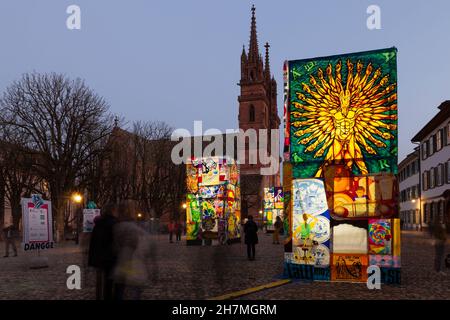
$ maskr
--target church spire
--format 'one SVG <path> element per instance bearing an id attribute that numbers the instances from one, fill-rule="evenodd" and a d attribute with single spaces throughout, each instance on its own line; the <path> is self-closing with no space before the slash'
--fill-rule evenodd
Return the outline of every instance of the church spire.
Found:
<path id="1" fill-rule="evenodd" d="M 269 48 L 270 46 L 268 42 L 266 42 L 265 47 L 266 50 L 265 55 L 265 71 L 264 69 L 266 80 L 268 80 L 269 82 L 271 74 L 270 71 L 270 67 L 269 52 Z"/>
<path id="2" fill-rule="evenodd" d="M 248 58 L 249 56 L 249 61 L 254 62 L 258 60 L 259 53 L 257 35 L 256 27 L 255 6 L 253 5 L 251 9 L 252 13 L 251 24 L 251 30 L 249 47 L 249 51 Z"/>
<path id="3" fill-rule="evenodd" d="M 243 47 L 241 57 L 242 60 L 246 61 L 247 57 L 245 49 L 245 45 L 243 45 Z"/>

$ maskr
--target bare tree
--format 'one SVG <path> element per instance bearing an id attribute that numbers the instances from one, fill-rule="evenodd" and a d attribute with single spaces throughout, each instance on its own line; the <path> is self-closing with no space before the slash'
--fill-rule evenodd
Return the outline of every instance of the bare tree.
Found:
<path id="1" fill-rule="evenodd" d="M 108 111 L 108 106 L 104 99 L 95 93 L 80 79 L 72 80 L 63 75 L 53 73 L 47 74 L 32 73 L 25 75 L 7 88 L 0 102 L 0 124 L 7 128 L 19 130 L 26 136 L 24 147 L 30 150 L 34 150 L 40 154 L 39 161 L 33 164 L 33 168 L 37 174 L 48 182 L 52 203 L 53 210 L 56 220 L 57 242 L 64 238 L 64 206 L 71 193 L 83 177 L 83 171 L 101 150 L 95 147 L 99 141 L 110 134 L 113 126 L 113 118 Z"/>
<path id="2" fill-rule="evenodd" d="M 135 191 L 137 192 L 136 197 L 144 211 L 154 213 L 156 218 L 158 218 L 169 210 L 173 212 L 173 208 L 174 198 L 179 199 L 178 189 L 180 184 L 184 186 L 184 176 L 181 184 L 179 179 L 180 173 L 180 168 L 174 165 L 170 157 L 173 144 L 170 140 L 170 136 L 173 130 L 165 122 L 136 122 L 133 127 L 135 156 L 136 161 L 133 175 L 137 184 Z"/>
<path id="3" fill-rule="evenodd" d="M 2 228 L 4 226 L 5 222 L 5 196 L 6 198 L 5 189 L 5 182 L 1 174 L 0 175 L 0 228 Z"/>
<path id="4" fill-rule="evenodd" d="M 8 130 L 8 128 L 1 128 L 0 137 L 0 184 L 3 185 L 3 195 L 0 191 L 0 196 L 7 199 L 11 209 L 13 226 L 18 228 L 21 216 L 21 206 L 20 202 L 22 197 L 30 197 L 32 193 L 37 193 L 46 195 L 45 181 L 39 176 L 34 173 L 33 166 L 38 160 L 39 155 L 35 152 L 27 149 L 23 147 L 25 140 L 25 136 L 21 130 Z"/>
<path id="5" fill-rule="evenodd" d="M 134 179 L 133 168 L 135 164 L 133 140 L 130 133 L 116 126 L 107 140 L 103 148 L 103 152 L 98 154 L 89 170 L 88 176 L 92 178 L 87 188 L 89 193 L 96 202 L 102 204 L 109 202 L 119 202 L 123 200 L 128 200 L 136 198 L 133 192 L 137 183 Z"/>
<path id="6" fill-rule="evenodd" d="M 79 187 L 87 192 L 87 200 L 94 201 L 97 205 L 101 206 L 109 202 L 113 202 L 117 199 L 119 194 L 122 194 L 121 186 L 123 186 L 123 179 L 128 178 L 122 167 L 125 159 L 119 158 L 121 151 L 123 151 L 115 141 L 115 137 L 117 133 L 119 121 L 118 118 L 116 125 L 111 134 L 98 141 L 97 145 L 93 146 L 93 151 L 97 150 L 89 163 L 84 169 Z M 112 162 L 113 158 L 121 162 Z"/>
<path id="7" fill-rule="evenodd" d="M 168 165 L 169 179 L 167 180 L 172 182 L 168 184 L 166 189 L 168 208 L 172 209 L 171 210 L 171 219 L 180 219 L 182 211 L 181 204 L 186 201 L 186 195 L 187 191 L 186 184 L 186 166 L 182 164 L 180 165 L 176 165 L 171 162 Z"/>
<path id="8" fill-rule="evenodd" d="M 153 121 L 145 122 L 139 121 L 134 123 L 131 132 L 116 127 L 108 142 L 109 153 L 107 159 L 101 167 L 103 171 L 102 178 L 98 184 L 102 186 L 103 193 L 115 201 L 132 200 L 140 210 L 153 218 L 158 218 L 168 211 L 175 212 L 174 208 L 179 209 L 183 196 L 179 193 L 184 191 L 184 167 L 174 165 L 170 157 L 173 144 L 170 140 L 172 129 L 164 122 Z"/>

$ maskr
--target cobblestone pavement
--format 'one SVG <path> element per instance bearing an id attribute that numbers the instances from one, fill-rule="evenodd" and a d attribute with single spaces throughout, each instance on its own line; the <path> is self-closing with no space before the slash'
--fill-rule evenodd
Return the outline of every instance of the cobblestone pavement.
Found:
<path id="1" fill-rule="evenodd" d="M 313 299 L 317 300 L 328 299 L 353 299 L 351 300 L 364 299 L 390 300 L 399 299 L 450 299 L 450 269 L 447 269 L 445 276 L 437 273 L 433 270 L 434 264 L 434 254 L 433 241 L 429 239 L 427 234 L 408 232 L 402 232 L 402 262 L 401 285 L 381 285 L 381 290 L 368 290 L 366 284 L 318 282 L 311 283 L 297 281 L 284 286 L 248 295 L 241 299 L 295 299 L 300 300 Z M 450 253 L 450 243 L 447 241 L 446 254 Z"/>
<path id="2" fill-rule="evenodd" d="M 153 236 L 150 245 L 153 249 L 151 258 L 147 264 L 151 275 L 143 293 L 142 299 L 204 299 L 268 283 L 280 279 L 282 272 L 283 246 L 272 244 L 270 235 L 260 234 L 260 243 L 257 247 L 257 261 L 248 261 L 245 256 L 245 244 L 235 244 L 228 246 L 186 246 L 185 242 L 169 244 L 166 235 Z M 382 285 L 382 290 L 368 290 L 365 284 L 327 283 L 311 283 L 297 282 L 248 295 L 242 299 L 414 299 L 450 299 L 450 271 L 445 275 L 434 274 L 433 267 L 434 251 L 430 239 L 424 239 L 422 235 L 416 235 L 412 233 L 404 233 L 402 252 L 402 286 Z M 0 258 L 0 299 L 95 299 L 95 272 L 86 266 L 86 260 L 82 250 L 71 242 L 40 254 L 49 258 L 49 267 L 42 269 L 30 269 L 31 259 L 37 255 L 35 252 L 19 252 L 19 257 Z M 68 290 L 66 286 L 67 277 L 66 270 L 68 266 L 75 264 L 82 268 L 82 290 Z"/>

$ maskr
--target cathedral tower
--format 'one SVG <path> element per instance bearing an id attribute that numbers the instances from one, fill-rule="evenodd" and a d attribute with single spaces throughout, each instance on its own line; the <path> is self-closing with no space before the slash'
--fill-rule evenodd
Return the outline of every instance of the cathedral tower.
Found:
<path id="1" fill-rule="evenodd" d="M 249 46 L 247 53 L 244 45 L 241 55 L 241 78 L 239 83 L 240 89 L 240 94 L 238 98 L 239 106 L 239 128 L 245 131 L 249 129 L 255 129 L 257 132 L 262 129 L 267 129 L 269 133 L 267 150 L 271 153 L 270 146 L 270 129 L 279 129 L 280 123 L 277 106 L 277 85 L 275 80 L 270 71 L 269 44 L 265 43 L 265 57 L 263 58 L 259 51 L 256 26 L 255 6 L 250 10 L 252 11 Z M 272 176 L 261 176 L 260 171 L 263 166 L 260 161 L 259 156 L 256 164 L 249 164 L 248 158 L 250 146 L 247 140 L 245 148 L 246 163 L 240 165 L 241 171 L 242 190 L 243 200 L 243 215 L 250 214 L 257 216 L 261 207 L 263 191 L 264 187 L 275 186 L 280 185 L 279 177 L 279 173 Z"/>

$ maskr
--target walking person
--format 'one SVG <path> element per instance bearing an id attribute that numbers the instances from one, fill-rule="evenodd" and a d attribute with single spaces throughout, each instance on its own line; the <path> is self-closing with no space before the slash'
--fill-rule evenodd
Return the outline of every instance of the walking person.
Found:
<path id="1" fill-rule="evenodd" d="M 145 231 L 138 226 L 137 222 L 132 219 L 128 208 L 121 207 L 119 214 L 120 216 L 119 221 L 114 227 L 114 247 L 117 254 L 117 262 L 113 272 L 114 287 L 115 289 L 114 296 L 114 300 L 124 300 L 127 292 L 126 297 L 132 300 L 140 300 L 143 289 L 147 284 L 148 278 L 148 273 L 146 265 L 146 260 L 149 252 L 148 248 L 149 238 Z"/>
<path id="2" fill-rule="evenodd" d="M 273 240 L 273 244 L 280 244 L 279 239 L 279 235 L 283 226 L 283 224 L 281 219 L 278 215 L 276 218 L 276 221 L 274 225 Z"/>
<path id="3" fill-rule="evenodd" d="M 14 257 L 17 257 L 17 249 L 15 243 L 15 229 L 13 225 L 11 225 L 3 229 L 3 236 L 5 243 L 5 253 L 4 258 L 9 257 L 9 251 L 10 246 L 11 246 L 14 253 Z"/>
<path id="4" fill-rule="evenodd" d="M 176 226 L 176 242 L 181 241 L 181 237 L 182 231 L 183 226 L 182 226 L 181 222 L 177 221 Z"/>
<path id="5" fill-rule="evenodd" d="M 168 225 L 169 237 L 169 242 L 172 243 L 173 243 L 173 236 L 175 229 L 175 224 L 173 220 L 171 220 Z"/>
<path id="6" fill-rule="evenodd" d="M 257 224 L 253 221 L 253 217 L 254 216 L 250 215 L 248 216 L 248 220 L 245 224 L 244 227 L 245 239 L 245 243 L 247 246 L 247 255 L 249 260 L 255 260 L 255 246 L 258 242 L 258 238 L 257 231 L 258 233 L 258 228 Z"/>
<path id="7" fill-rule="evenodd" d="M 113 203 L 105 205 L 102 209 L 101 216 L 97 217 L 94 221 L 95 224 L 91 236 L 89 246 L 88 261 L 88 265 L 96 268 L 97 277 L 96 278 L 96 300 L 112 300 L 113 296 L 113 287 L 112 272 L 117 261 L 117 257 L 113 247 L 113 228 L 117 221 L 116 217 L 114 215 L 117 211 Z"/>
<path id="8" fill-rule="evenodd" d="M 433 235 L 435 239 L 434 243 L 435 251 L 435 271 L 438 273 L 446 275 L 442 268 L 445 252 L 445 246 L 447 238 L 446 233 L 445 226 L 438 221 L 436 221 L 433 226 Z"/>

